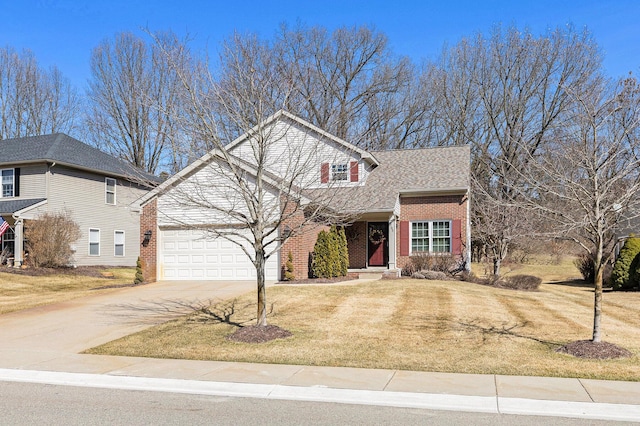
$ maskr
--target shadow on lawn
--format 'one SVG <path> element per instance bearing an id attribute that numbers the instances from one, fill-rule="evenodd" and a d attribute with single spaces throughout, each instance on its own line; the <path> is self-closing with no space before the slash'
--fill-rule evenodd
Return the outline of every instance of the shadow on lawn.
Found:
<path id="1" fill-rule="evenodd" d="M 237 299 L 228 301 L 202 300 L 172 300 L 164 299 L 159 301 L 143 301 L 139 303 L 134 303 L 110 305 L 102 309 L 105 314 L 115 318 L 123 319 L 128 323 L 136 325 L 156 325 L 182 318 L 191 323 L 223 323 L 240 328 L 250 323 L 255 323 L 256 318 L 251 318 L 241 322 L 233 320 L 233 316 L 237 313 Z M 272 304 L 268 315 L 274 311 Z M 244 309 L 251 304 L 239 308 Z"/>
<path id="2" fill-rule="evenodd" d="M 545 281 L 544 284 L 573 287 L 589 289 L 593 290 L 595 284 L 589 283 L 581 279 L 575 279 L 573 280 L 551 281 Z"/>
<path id="3" fill-rule="evenodd" d="M 468 322 L 455 321 L 451 320 L 449 321 L 463 328 L 463 329 L 476 331 L 481 333 L 483 343 L 486 343 L 489 336 L 502 336 L 515 337 L 534 341 L 545 345 L 550 348 L 556 348 L 561 346 L 565 343 L 540 339 L 536 337 L 518 333 L 517 330 L 527 325 L 527 322 L 517 323 L 514 324 L 504 323 L 500 326 L 485 326 L 478 324 L 478 322 L 473 320 Z"/>

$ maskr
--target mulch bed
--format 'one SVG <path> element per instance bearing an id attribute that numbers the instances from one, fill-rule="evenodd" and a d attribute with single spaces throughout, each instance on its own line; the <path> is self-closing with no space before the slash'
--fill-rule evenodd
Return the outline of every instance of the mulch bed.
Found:
<path id="1" fill-rule="evenodd" d="M 614 344 L 606 342 L 594 342 L 590 340 L 580 340 L 568 344 L 557 349 L 557 352 L 571 355 L 579 358 L 596 359 L 610 359 L 631 357 L 633 354 L 629 351 Z"/>
<path id="2" fill-rule="evenodd" d="M 274 325 L 261 326 L 255 325 L 250 326 L 245 326 L 238 329 L 233 333 L 227 337 L 228 340 L 245 343 L 263 343 L 277 339 L 289 337 L 293 335 L 291 332 Z"/>
<path id="3" fill-rule="evenodd" d="M 333 283 L 346 281 L 353 280 L 357 279 L 357 277 L 351 276 L 347 276 L 343 277 L 321 278 L 299 279 L 287 281 L 279 281 L 278 284 L 316 284 Z"/>

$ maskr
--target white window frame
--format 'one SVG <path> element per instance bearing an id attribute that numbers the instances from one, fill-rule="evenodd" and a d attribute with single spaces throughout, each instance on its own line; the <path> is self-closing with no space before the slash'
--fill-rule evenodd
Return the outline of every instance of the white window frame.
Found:
<path id="1" fill-rule="evenodd" d="M 6 169 L 0 169 L 0 198 L 6 198 L 15 197 L 15 188 L 16 184 L 15 173 L 15 168 L 8 168 Z M 11 177 L 12 181 L 11 186 L 11 195 L 4 195 L 4 178 L 3 174 L 7 171 L 11 171 Z"/>
<path id="2" fill-rule="evenodd" d="M 101 232 L 99 228 L 89 228 L 88 241 L 88 255 L 91 256 L 98 257 L 100 256 L 101 248 Z M 92 232 L 97 232 L 97 240 L 98 254 L 92 254 L 91 251 L 91 245 L 97 243 L 94 241 L 92 241 Z"/>
<path id="3" fill-rule="evenodd" d="M 349 181 L 349 163 L 331 163 L 331 181 Z"/>
<path id="4" fill-rule="evenodd" d="M 110 178 L 106 177 L 105 180 L 105 204 L 112 205 L 116 205 L 116 194 L 117 180 L 113 178 Z M 113 182 L 113 191 L 109 191 L 109 181 Z M 109 194 L 113 194 L 113 201 L 111 204 L 109 201 Z"/>
<path id="5" fill-rule="evenodd" d="M 442 253 L 452 253 L 453 246 L 452 233 L 452 220 L 444 220 L 425 220 L 411 221 L 409 231 L 410 245 L 409 243 L 410 254 L 417 253 L 439 254 Z M 447 251 L 440 251 L 434 252 L 434 240 L 439 238 L 448 238 L 449 242 L 448 246 L 449 250 Z M 434 223 L 448 223 L 448 236 L 434 236 Z M 428 235 L 425 237 L 414 237 L 414 224 L 427 224 Z M 428 239 L 428 251 L 414 251 L 414 239 L 419 239 Z"/>
<path id="6" fill-rule="evenodd" d="M 15 249 L 15 235 L 14 231 L 10 226 L 2 236 L 0 236 L 0 251 L 1 251 L 7 246 L 11 245 L 13 248 L 13 250 L 11 250 L 11 253 L 14 253 Z"/>
<path id="7" fill-rule="evenodd" d="M 117 257 L 124 257 L 125 255 L 125 231 L 121 230 L 114 230 L 114 256 Z M 123 246 L 122 247 L 122 254 L 117 254 L 117 246 L 119 245 Z M 122 243 L 118 244 L 117 237 L 120 233 L 122 236 Z"/>

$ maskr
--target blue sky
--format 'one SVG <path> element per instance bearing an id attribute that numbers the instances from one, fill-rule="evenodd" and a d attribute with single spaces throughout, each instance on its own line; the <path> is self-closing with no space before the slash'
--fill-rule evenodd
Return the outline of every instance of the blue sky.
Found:
<path id="1" fill-rule="evenodd" d="M 195 48 L 208 47 L 212 54 L 223 39 L 235 32 L 254 32 L 269 38 L 283 21 L 293 26 L 298 21 L 310 26 L 321 25 L 331 29 L 341 26 L 370 25 L 387 34 L 394 53 L 411 56 L 417 62 L 426 59 L 435 59 L 445 42 L 452 46 L 463 37 L 490 30 L 495 25 L 527 27 L 535 34 L 545 33 L 546 29 L 570 24 L 579 29 L 586 26 L 592 33 L 603 51 L 605 71 L 613 77 L 625 76 L 629 71 L 640 74 L 640 0 L 531 1 L 508 0 L 418 1 L 341 0 L 225 1 L 182 0 L 178 1 L 128 0 L 0 0 L 0 45 L 32 49 L 42 66 L 56 65 L 79 89 L 83 89 L 90 75 L 89 62 L 91 51 L 102 40 L 122 31 L 142 34 L 140 28 L 147 26 L 153 30 L 172 30 L 181 36 L 187 33 L 195 37 Z"/>

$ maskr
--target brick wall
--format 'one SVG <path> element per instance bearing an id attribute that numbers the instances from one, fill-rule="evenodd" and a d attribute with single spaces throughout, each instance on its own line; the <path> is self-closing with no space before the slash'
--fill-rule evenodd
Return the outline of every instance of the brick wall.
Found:
<path id="1" fill-rule="evenodd" d="M 292 253 L 294 269 L 294 274 L 297 279 L 305 279 L 309 277 L 309 263 L 310 255 L 313 251 L 317 238 L 318 233 L 322 230 L 328 230 L 329 227 L 322 225 L 305 224 L 301 232 L 297 232 L 298 228 L 304 223 L 304 214 L 302 209 L 294 210 L 298 207 L 289 203 L 286 209 L 290 210 L 284 213 L 291 215 L 283 223 L 280 231 L 282 236 L 287 228 L 294 230 L 294 234 L 285 241 L 280 250 L 280 279 L 283 278 L 285 267 L 288 257 L 288 252 Z"/>
<path id="2" fill-rule="evenodd" d="M 461 222 L 461 233 L 463 248 L 463 254 L 467 244 L 466 240 L 467 230 L 467 207 L 468 199 L 466 195 L 453 195 L 451 196 L 415 197 L 401 197 L 400 203 L 401 203 L 400 221 L 437 220 L 452 220 L 459 219 Z M 409 262 L 410 256 L 400 256 L 400 234 L 398 231 L 397 244 L 397 267 L 401 269 Z"/>
<path id="3" fill-rule="evenodd" d="M 158 239 L 157 230 L 157 199 L 154 199 L 142 208 L 142 215 L 140 219 L 140 242 L 142 243 L 144 239 L 144 234 L 146 230 L 151 230 L 153 234 L 149 242 L 141 245 L 140 250 L 140 257 L 142 265 L 143 275 L 144 282 L 153 282 L 157 280 L 156 272 L 157 268 L 157 243 Z"/>
<path id="4" fill-rule="evenodd" d="M 349 261 L 349 268 L 366 268 L 367 264 L 367 227 L 366 222 L 354 222 L 351 226 L 346 228 L 346 232 L 348 245 Z"/>

